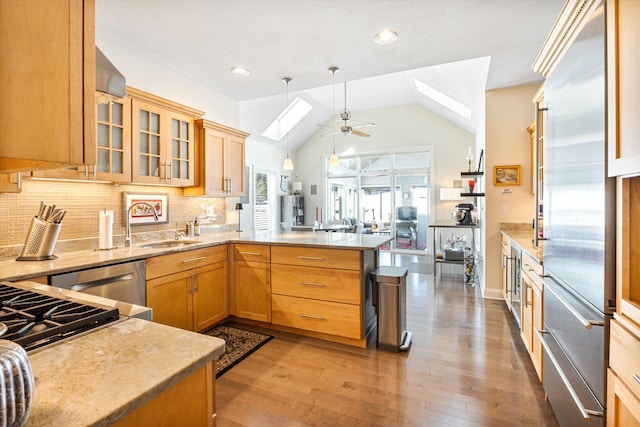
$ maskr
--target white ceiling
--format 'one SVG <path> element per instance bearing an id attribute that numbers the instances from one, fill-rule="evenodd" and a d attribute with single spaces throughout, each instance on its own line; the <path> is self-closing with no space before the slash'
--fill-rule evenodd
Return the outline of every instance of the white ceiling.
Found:
<path id="1" fill-rule="evenodd" d="M 418 102 L 473 133 L 477 130 L 478 111 L 483 109 L 483 91 L 541 81 L 541 77 L 530 70 L 536 56 L 563 5 L 565 0 L 146 0 L 96 0 L 96 37 L 176 72 L 240 102 L 240 127 L 257 138 L 285 107 L 285 87 L 281 80 L 285 75 L 294 78 L 289 85 L 289 100 L 298 95 L 312 104 L 314 109 L 290 134 L 290 144 L 294 149 L 318 131 L 317 123 L 325 123 L 345 105 L 342 82 L 347 81 L 347 106 L 357 119 L 367 120 L 356 112 Z M 418 93 L 413 82 L 414 77 L 472 109 L 472 120 L 466 120 Z M 397 43 L 385 46 L 374 43 L 373 36 L 382 29 L 392 29 L 398 33 Z M 234 76 L 229 69 L 238 65 L 248 68 L 252 74 L 248 77 Z M 335 110 L 333 99 L 332 77 L 327 68 L 334 65 L 341 68 L 335 79 Z"/>

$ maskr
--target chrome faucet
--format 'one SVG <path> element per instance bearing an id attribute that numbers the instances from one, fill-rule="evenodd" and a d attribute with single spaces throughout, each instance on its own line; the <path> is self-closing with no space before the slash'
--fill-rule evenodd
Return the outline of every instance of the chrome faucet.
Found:
<path id="1" fill-rule="evenodd" d="M 149 203 L 140 201 L 141 202 L 136 202 L 131 204 L 128 209 L 125 218 L 125 228 L 124 243 L 125 247 L 130 247 L 131 243 L 130 219 L 131 210 L 134 206 L 141 205 L 145 205 L 151 208 L 154 215 L 154 222 L 159 220 L 158 214 L 154 206 Z"/>

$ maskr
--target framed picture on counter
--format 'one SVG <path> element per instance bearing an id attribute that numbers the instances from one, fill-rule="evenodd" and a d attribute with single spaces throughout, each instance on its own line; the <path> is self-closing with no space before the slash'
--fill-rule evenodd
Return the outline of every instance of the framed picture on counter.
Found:
<path id="1" fill-rule="evenodd" d="M 148 205 L 142 204 L 134 206 L 131 210 L 130 217 L 130 225 L 168 223 L 168 197 L 167 193 L 152 193 L 146 194 L 123 192 L 123 205 L 124 209 L 123 216 L 123 225 L 130 205 L 139 202 L 146 202 L 154 207 L 158 215 L 159 220 L 155 222 L 152 209 Z"/>
<path id="2" fill-rule="evenodd" d="M 508 165 L 504 166 L 494 166 L 494 186 L 515 186 L 521 184 L 520 175 L 520 165 Z"/>

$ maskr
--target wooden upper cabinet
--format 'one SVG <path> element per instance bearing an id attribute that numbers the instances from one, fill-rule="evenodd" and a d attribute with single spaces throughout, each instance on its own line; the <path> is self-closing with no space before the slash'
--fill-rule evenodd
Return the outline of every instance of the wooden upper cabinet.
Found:
<path id="1" fill-rule="evenodd" d="M 109 100 L 105 103 L 97 104 L 97 161 L 93 169 L 96 179 L 122 183 L 131 182 L 131 100 L 127 98 Z"/>
<path id="2" fill-rule="evenodd" d="M 609 176 L 616 176 L 640 172 L 640 122 L 637 118 L 637 112 L 640 107 L 640 82 L 637 77 L 640 72 L 640 57 L 638 53 L 640 34 L 640 3 L 636 0 L 606 0 L 607 27 L 607 85 L 608 107 L 608 170 Z"/>
<path id="3" fill-rule="evenodd" d="M 176 186 L 192 186 L 195 182 L 194 174 L 195 166 L 195 148 L 194 119 L 202 116 L 204 113 L 162 98 L 128 87 L 126 95 L 132 99 L 132 182 L 144 184 L 160 184 Z"/>
<path id="4" fill-rule="evenodd" d="M 32 177 L 59 179 L 111 181 L 109 182 L 126 183 L 131 182 L 131 100 L 126 98 L 105 101 L 96 105 L 97 154 L 96 163 L 84 166 L 72 166 L 65 168 L 32 172 Z"/>
<path id="5" fill-rule="evenodd" d="M 12 174 L 0 174 L 0 193 L 20 193 L 22 189 L 21 182 L 21 173 L 14 173 Z"/>
<path id="6" fill-rule="evenodd" d="M 198 139 L 196 154 L 198 161 L 196 165 L 196 186 L 185 189 L 185 195 L 192 196 L 244 196 L 245 180 L 245 139 L 250 134 L 210 121 L 201 119 L 195 121 Z"/>
<path id="7" fill-rule="evenodd" d="M 1 0 L 0 5 L 0 68 L 2 75 L 0 82 L 0 130 L 0 173 L 60 168 L 69 165 L 95 164 L 96 155 L 96 137 L 94 101 L 95 83 L 95 0 Z"/>

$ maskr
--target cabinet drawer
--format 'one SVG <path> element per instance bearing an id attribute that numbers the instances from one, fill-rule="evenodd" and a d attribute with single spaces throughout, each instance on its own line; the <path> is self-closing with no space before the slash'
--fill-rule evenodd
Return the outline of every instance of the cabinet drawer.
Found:
<path id="1" fill-rule="evenodd" d="M 544 286 L 541 276 L 543 275 L 543 266 L 532 255 L 525 251 L 522 251 L 522 258 L 521 267 L 522 271 L 530 277 L 532 285 L 535 285 L 539 291 L 542 291 Z"/>
<path id="2" fill-rule="evenodd" d="M 611 321 L 610 334 L 610 350 L 609 361 L 611 367 L 622 381 L 624 382 L 635 395 L 640 398 L 640 358 L 637 357 L 640 352 L 640 340 L 637 335 L 631 332 L 618 321 L 614 319 Z"/>
<path id="3" fill-rule="evenodd" d="M 236 244 L 234 244 L 234 256 L 236 261 L 247 261 L 266 262 L 270 262 L 270 255 L 271 249 L 269 245 Z"/>
<path id="4" fill-rule="evenodd" d="M 322 301 L 279 295 L 272 295 L 272 323 L 280 325 L 322 333 L 357 339 L 361 338 L 360 329 L 360 313 L 359 306 L 339 303 Z"/>
<path id="5" fill-rule="evenodd" d="M 503 250 L 509 252 L 510 254 L 511 241 L 509 238 L 504 235 L 502 235 L 501 245 Z"/>
<path id="6" fill-rule="evenodd" d="M 271 273 L 272 283 L 272 293 L 293 296 L 354 304 L 360 304 L 360 271 L 342 271 L 338 272 L 324 268 L 296 266 L 273 265 Z"/>
<path id="7" fill-rule="evenodd" d="M 180 252 L 146 259 L 146 279 L 164 276 L 170 274 L 206 265 L 227 260 L 227 245 L 221 245 L 210 247 Z"/>
<path id="8" fill-rule="evenodd" d="M 536 273 L 537 275 L 542 276 L 543 274 L 543 267 L 540 263 L 539 260 L 526 251 L 522 251 L 522 268 L 529 270 Z"/>
<path id="9" fill-rule="evenodd" d="M 341 250 L 303 247 L 281 246 L 273 246 L 271 249 L 271 255 L 272 263 L 294 265 L 318 267 L 337 269 L 343 269 L 360 270 L 360 252 L 353 250 Z"/>

